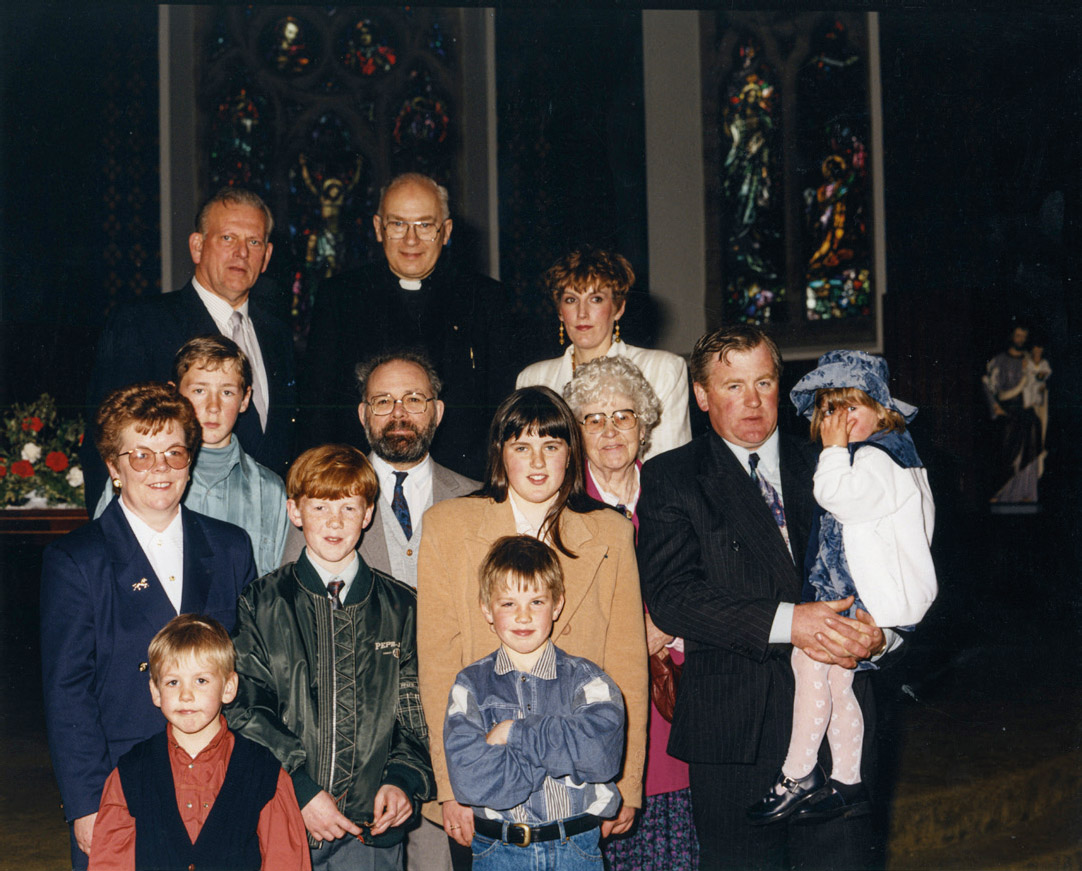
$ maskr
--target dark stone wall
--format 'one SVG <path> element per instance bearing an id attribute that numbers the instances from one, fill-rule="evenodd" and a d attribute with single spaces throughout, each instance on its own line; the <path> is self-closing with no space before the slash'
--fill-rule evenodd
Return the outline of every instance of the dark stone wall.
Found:
<path id="1" fill-rule="evenodd" d="M 0 192 L 3 220 L 0 229 L 0 337 L 3 341 L 0 377 L 0 405 L 30 400 L 47 390 L 65 405 L 80 405 L 85 394 L 89 356 L 108 310 L 118 301 L 160 291 L 159 229 L 157 11 L 154 5 L 45 4 L 9 4 L 0 9 L 5 44 L 0 56 Z"/>

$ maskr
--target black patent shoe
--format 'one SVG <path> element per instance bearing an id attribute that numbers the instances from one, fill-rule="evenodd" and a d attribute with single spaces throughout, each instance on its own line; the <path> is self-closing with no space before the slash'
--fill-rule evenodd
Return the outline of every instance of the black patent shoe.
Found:
<path id="1" fill-rule="evenodd" d="M 830 790 L 823 796 L 805 804 L 798 808 L 792 822 L 802 824 L 819 822 L 839 817 L 846 818 L 865 816 L 871 812 L 871 805 L 867 791 L 863 783 L 850 785 L 842 784 L 832 780 Z"/>
<path id="2" fill-rule="evenodd" d="M 820 766 L 816 765 L 808 775 L 800 779 L 793 779 L 786 776 L 780 771 L 776 780 L 765 797 L 747 810 L 748 821 L 754 825 L 762 825 L 782 821 L 812 801 L 830 794 L 831 788 L 825 774 Z M 784 790 L 780 795 L 775 791 L 780 785 Z"/>

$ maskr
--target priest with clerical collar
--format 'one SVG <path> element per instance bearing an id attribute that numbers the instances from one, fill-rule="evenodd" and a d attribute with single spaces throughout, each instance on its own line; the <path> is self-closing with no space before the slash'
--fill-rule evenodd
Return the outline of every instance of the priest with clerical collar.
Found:
<path id="1" fill-rule="evenodd" d="M 455 268 L 444 255 L 453 228 L 447 189 L 428 176 L 409 172 L 393 179 L 383 190 L 373 225 L 384 255 L 383 260 L 337 276 L 321 287 L 314 310 L 307 351 L 309 442 L 348 441 L 363 445 L 363 434 L 356 415 L 355 366 L 361 360 L 384 352 L 407 349 L 423 352 L 445 377 L 447 412 L 432 451 L 439 461 L 460 473 L 480 478 L 483 469 L 485 436 L 492 411 L 511 389 L 523 343 L 512 324 L 509 301 L 504 286 L 490 278 Z"/>

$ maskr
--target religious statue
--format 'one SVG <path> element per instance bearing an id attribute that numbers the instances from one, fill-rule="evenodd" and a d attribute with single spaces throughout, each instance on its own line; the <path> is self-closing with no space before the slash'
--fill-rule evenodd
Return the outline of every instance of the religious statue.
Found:
<path id="1" fill-rule="evenodd" d="M 344 241 L 340 226 L 340 216 L 346 197 L 357 184 L 361 176 L 362 160 L 359 155 L 356 159 L 355 170 L 349 181 L 336 177 L 322 178 L 318 173 L 315 181 L 309 170 L 306 156 L 300 152 L 298 159 L 304 183 L 309 192 L 319 198 L 321 223 L 319 230 L 308 236 L 305 260 L 314 273 L 323 279 L 336 275 L 340 268 L 339 257 Z"/>
<path id="2" fill-rule="evenodd" d="M 1012 330 L 1010 347 L 989 360 L 982 381 L 992 418 L 997 430 L 992 503 L 1036 503 L 1038 480 L 1043 473 L 1047 419 L 1047 381 L 1051 374 L 1051 368 L 1040 347 L 1028 348 L 1029 330 L 1023 326 L 1017 326 Z"/>

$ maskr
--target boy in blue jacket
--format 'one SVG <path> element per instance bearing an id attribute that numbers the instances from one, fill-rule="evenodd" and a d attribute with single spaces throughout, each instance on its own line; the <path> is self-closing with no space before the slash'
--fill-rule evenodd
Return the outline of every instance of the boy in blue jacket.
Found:
<path id="1" fill-rule="evenodd" d="M 460 671 L 450 694 L 443 738 L 455 800 L 474 807 L 473 866 L 476 871 L 525 868 L 602 869 L 599 822 L 618 813 L 621 796 L 613 781 L 619 773 L 623 754 L 625 715 L 622 697 L 614 682 L 595 663 L 559 651 L 549 638 L 565 602 L 562 571 L 554 552 L 542 542 L 529 536 L 507 536 L 495 542 L 480 570 L 480 605 L 500 642 L 498 650 Z"/>

